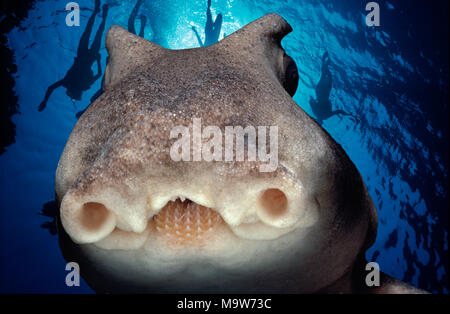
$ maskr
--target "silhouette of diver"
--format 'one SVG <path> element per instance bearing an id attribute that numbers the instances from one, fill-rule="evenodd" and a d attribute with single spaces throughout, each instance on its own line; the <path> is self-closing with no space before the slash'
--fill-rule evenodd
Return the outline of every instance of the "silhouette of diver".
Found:
<path id="1" fill-rule="evenodd" d="M 138 34 L 136 34 L 135 25 L 134 27 L 135 22 L 138 12 L 144 1 L 145 0 L 137 0 L 137 1 L 128 20 L 128 31 L 136 35 Z M 141 20 L 140 30 L 139 35 L 140 37 L 144 37 L 144 30 L 146 26 L 146 22 L 147 20 L 145 15 L 141 14 L 139 17 Z M 100 88 L 99 89 L 90 99 L 90 103 L 93 103 L 103 92 L 103 88 L 102 88 L 104 80 L 104 76 L 103 76 Z M 76 119 L 80 118 L 82 114 L 86 111 L 87 107 L 86 108 L 76 113 Z M 107 65 L 109 62 L 109 55 L 107 58 Z"/>
<path id="2" fill-rule="evenodd" d="M 43 206 L 42 210 L 38 214 L 47 218 L 51 219 L 50 221 L 46 221 L 39 226 L 44 229 L 48 229 L 51 235 L 56 235 L 57 233 L 57 228 L 56 224 L 58 212 L 58 208 L 56 202 L 57 201 L 49 201 L 51 202 L 46 202 Z"/>
<path id="3" fill-rule="evenodd" d="M 211 12 L 211 0 L 208 0 L 208 5 L 206 15 L 207 13 L 207 20 L 205 26 L 205 40 L 203 43 L 197 31 L 195 26 L 192 26 L 192 30 L 193 30 L 201 47 L 209 46 L 218 42 L 220 34 L 222 23 L 222 15 L 220 12 L 217 16 L 215 21 L 213 23 Z"/>
<path id="4" fill-rule="evenodd" d="M 326 51 L 322 57 L 322 73 L 319 81 L 316 87 L 316 96 L 317 100 L 313 99 L 313 97 L 310 97 L 310 105 L 313 112 L 316 117 L 316 121 L 321 125 L 323 124 L 323 120 L 327 119 L 334 115 L 345 115 L 350 116 L 356 119 L 353 115 L 342 110 L 332 110 L 332 105 L 329 99 L 330 94 L 332 87 L 332 76 L 329 67 L 330 61 L 328 53 Z"/>
<path id="5" fill-rule="evenodd" d="M 50 96 L 56 88 L 63 86 L 66 88 L 66 94 L 73 100 L 81 100 L 82 92 L 88 90 L 90 87 L 102 74 L 100 55 L 99 51 L 101 43 L 101 38 L 105 28 L 105 24 L 108 11 L 108 5 L 104 4 L 102 8 L 103 12 L 102 21 L 98 29 L 90 49 L 89 46 L 89 40 L 95 20 L 95 16 L 100 12 L 100 0 L 95 0 L 95 7 L 93 12 L 89 19 L 86 27 L 83 33 L 78 46 L 77 53 L 73 64 L 66 74 L 64 78 L 48 87 L 44 99 L 39 106 L 39 111 L 43 111 Z M 97 74 L 94 74 L 90 67 L 97 61 Z"/>
<path id="6" fill-rule="evenodd" d="M 132 33 L 141 37 L 144 37 L 144 31 L 146 24 L 147 20 L 145 15 L 141 14 L 139 17 L 141 21 L 139 36 L 136 32 L 134 24 L 139 10 L 144 1 L 145 0 L 137 0 L 136 4 L 133 9 L 128 21 L 128 31 Z"/>

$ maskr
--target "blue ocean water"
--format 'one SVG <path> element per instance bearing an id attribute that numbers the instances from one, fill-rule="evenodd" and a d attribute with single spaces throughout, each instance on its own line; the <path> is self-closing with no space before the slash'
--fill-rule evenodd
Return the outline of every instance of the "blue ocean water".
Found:
<path id="1" fill-rule="evenodd" d="M 448 1 L 378 1 L 381 8 L 381 27 L 368 27 L 365 22 L 367 1 L 309 0 L 270 1 L 266 0 L 213 0 L 211 10 L 214 17 L 220 13 L 224 16 L 220 39 L 267 13 L 274 12 L 284 17 L 294 29 L 281 43 L 299 67 L 300 82 L 294 101 L 309 114 L 314 117 L 309 100 L 321 75 L 321 56 L 327 50 L 332 62 L 330 66 L 334 81 L 331 96 L 333 107 L 353 113 L 358 121 L 345 116 L 334 116 L 324 121 L 323 126 L 344 149 L 362 174 L 379 214 L 378 236 L 375 244 L 366 253 L 367 260 L 379 263 L 381 270 L 395 277 L 435 293 L 448 293 L 448 137 L 448 38 L 440 35 L 448 31 Z M 65 286 L 66 265 L 58 246 L 57 236 L 51 234 L 52 219 L 40 214 L 45 204 L 54 200 L 54 175 L 59 158 L 70 132 L 77 120 L 76 114 L 88 106 L 91 98 L 101 88 L 101 78 L 97 79 L 79 100 L 70 100 L 64 87 L 56 88 L 49 99 L 45 110 L 39 113 L 38 108 L 48 87 L 65 76 L 73 62 L 81 36 L 93 11 L 95 0 L 78 0 L 81 10 L 80 27 L 68 27 L 65 22 L 67 1 L 47 0 L 37 2 L 20 25 L 7 34 L 9 48 L 14 52 L 17 71 L 14 75 L 20 113 L 12 117 L 16 127 L 16 140 L 0 157 L 0 291 L 10 293 L 88 293 L 92 291 L 84 281 L 79 288 Z M 206 0 L 144 1 L 139 14 L 148 17 L 143 36 L 171 49 L 193 48 L 199 45 L 192 29 L 194 25 L 203 39 L 206 17 Z M 105 70 L 107 54 L 104 43 L 106 30 L 115 23 L 126 28 L 136 0 L 101 0 L 110 5 L 100 46 L 101 68 Z M 102 22 L 102 12 L 96 15 L 91 38 L 91 43 Z M 92 71 L 97 74 L 97 64 L 92 64 Z M 135 26 L 139 29 L 141 20 L 137 18 Z"/>

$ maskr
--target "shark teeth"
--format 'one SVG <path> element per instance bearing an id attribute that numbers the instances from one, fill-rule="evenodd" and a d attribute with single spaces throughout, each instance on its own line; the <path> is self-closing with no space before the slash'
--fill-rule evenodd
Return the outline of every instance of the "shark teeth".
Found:
<path id="1" fill-rule="evenodd" d="M 197 204 L 189 200 L 185 201 L 180 198 L 173 202 L 169 202 L 157 215 L 153 216 L 152 220 L 156 225 L 156 229 L 159 234 L 171 239 L 171 242 L 181 244 L 193 244 L 197 243 L 201 240 L 207 239 L 207 233 L 212 231 L 224 222 L 221 216 L 212 209 Z"/>
<path id="2" fill-rule="evenodd" d="M 178 199 L 182 202 L 184 202 L 186 199 L 186 197 L 182 196 L 174 196 L 169 199 L 173 202 L 174 202 Z"/>

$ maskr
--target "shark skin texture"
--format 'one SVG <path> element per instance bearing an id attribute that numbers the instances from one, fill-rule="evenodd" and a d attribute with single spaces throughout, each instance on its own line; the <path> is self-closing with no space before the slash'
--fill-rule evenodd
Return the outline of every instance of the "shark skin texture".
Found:
<path id="1" fill-rule="evenodd" d="M 422 291 L 382 274 L 381 287 L 369 288 L 365 285 L 365 251 L 376 239 L 377 213 L 359 172 L 339 144 L 292 100 L 299 82 L 296 64 L 281 47 L 281 39 L 293 30 L 279 14 L 268 14 L 235 32 L 212 46 L 185 50 L 169 50 L 130 33 L 118 26 L 111 26 L 105 40 L 110 59 L 106 69 L 102 95 L 88 107 L 75 126 L 62 153 L 56 173 L 55 191 L 60 210 L 58 227 L 60 247 L 66 260 L 79 263 L 81 275 L 94 290 L 101 293 L 418 293 Z M 278 126 L 278 165 L 274 171 L 260 172 L 263 161 L 174 161 L 169 151 L 177 139 L 170 136 L 171 129 L 183 125 L 192 131 L 194 119 L 201 119 L 202 126 L 215 126 L 223 131 L 226 126 Z"/>

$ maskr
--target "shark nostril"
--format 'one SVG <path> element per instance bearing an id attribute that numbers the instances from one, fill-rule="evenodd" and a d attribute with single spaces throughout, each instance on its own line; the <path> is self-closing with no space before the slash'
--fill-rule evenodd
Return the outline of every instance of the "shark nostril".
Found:
<path id="1" fill-rule="evenodd" d="M 76 243 L 93 243 L 101 240 L 109 235 L 114 229 L 116 225 L 116 216 L 113 211 L 109 210 L 102 202 L 74 202 L 73 194 L 68 194 L 63 200 L 61 206 L 61 221 L 65 230 Z"/>
<path id="2" fill-rule="evenodd" d="M 260 199 L 260 203 L 262 204 L 263 215 L 270 219 L 271 218 L 276 218 L 281 216 L 287 212 L 288 201 L 285 193 L 280 190 L 275 188 L 271 188 L 264 191 Z"/>
<path id="3" fill-rule="evenodd" d="M 84 228 L 89 231 L 96 231 L 102 228 L 110 215 L 112 214 L 110 212 L 103 204 L 95 202 L 88 202 L 84 204 L 82 209 L 80 213 L 80 221 Z"/>

